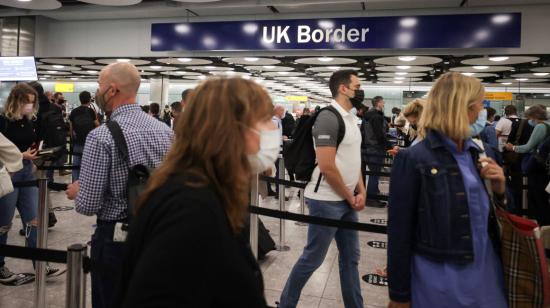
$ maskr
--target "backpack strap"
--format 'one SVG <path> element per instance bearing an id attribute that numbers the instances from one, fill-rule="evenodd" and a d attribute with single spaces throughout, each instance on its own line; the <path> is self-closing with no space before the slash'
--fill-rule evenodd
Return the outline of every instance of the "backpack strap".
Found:
<path id="1" fill-rule="evenodd" d="M 115 147 L 116 147 L 123 160 L 129 163 L 129 156 L 128 147 L 124 136 L 122 130 L 120 126 L 116 121 L 111 120 L 106 123 L 106 125 L 110 132 L 113 138 L 115 143 Z"/>
<path id="2" fill-rule="evenodd" d="M 513 143 L 515 145 L 517 145 L 518 144 L 521 137 L 523 133 L 523 131 L 527 122 L 526 120 L 521 120 L 520 118 L 519 123 L 519 127 L 517 131 L 516 132 L 515 139 Z"/>

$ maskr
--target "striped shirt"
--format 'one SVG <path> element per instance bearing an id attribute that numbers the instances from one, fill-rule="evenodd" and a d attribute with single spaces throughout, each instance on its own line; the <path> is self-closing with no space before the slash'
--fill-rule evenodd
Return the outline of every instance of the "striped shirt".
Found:
<path id="1" fill-rule="evenodd" d="M 98 220 L 109 221 L 117 221 L 127 218 L 126 186 L 128 177 L 128 164 L 121 159 L 109 130 L 106 125 L 102 125 L 88 134 L 83 152 L 80 176 L 80 189 L 75 202 L 77 212 L 88 216 L 97 215 Z M 129 104 L 118 107 L 111 115 L 111 119 L 119 124 L 122 130 L 128 146 L 130 166 L 141 164 L 151 167 L 158 167 L 172 144 L 173 136 L 172 130 L 163 123 L 143 112 L 138 104 Z"/>

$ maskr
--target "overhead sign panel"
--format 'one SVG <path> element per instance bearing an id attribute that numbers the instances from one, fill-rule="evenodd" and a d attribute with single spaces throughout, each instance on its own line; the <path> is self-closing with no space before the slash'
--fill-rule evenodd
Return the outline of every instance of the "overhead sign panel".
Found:
<path id="1" fill-rule="evenodd" d="M 56 83 L 54 88 L 55 90 L 55 92 L 68 93 L 73 93 L 74 91 L 74 83 Z"/>
<path id="2" fill-rule="evenodd" d="M 513 94 L 510 92 L 486 92 L 485 95 L 485 99 L 488 100 L 498 101 L 503 100 L 513 100 Z"/>
<path id="3" fill-rule="evenodd" d="M 273 20 L 216 22 L 178 23 L 153 23 L 151 31 L 151 51 L 157 51 L 276 50 L 318 50 L 351 49 L 404 49 L 447 48 L 511 48 L 520 47 L 521 39 L 521 13 L 504 13 L 500 14 L 474 14 L 374 17 L 348 18 Z"/>
<path id="4" fill-rule="evenodd" d="M 37 74 L 34 57 L 0 57 L 0 81 L 37 81 Z"/>

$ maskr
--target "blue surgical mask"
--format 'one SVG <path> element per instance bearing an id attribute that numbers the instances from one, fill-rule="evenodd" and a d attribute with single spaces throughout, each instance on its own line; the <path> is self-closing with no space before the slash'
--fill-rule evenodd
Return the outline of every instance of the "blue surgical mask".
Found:
<path id="1" fill-rule="evenodd" d="M 528 124 L 533 127 L 534 127 L 538 124 L 534 121 L 536 120 L 528 120 Z"/>
<path id="2" fill-rule="evenodd" d="M 470 124 L 471 134 L 470 132 L 470 137 L 477 136 L 482 132 L 485 127 L 487 120 L 487 111 L 486 109 L 482 109 L 479 114 L 477 120 L 472 124 Z"/>

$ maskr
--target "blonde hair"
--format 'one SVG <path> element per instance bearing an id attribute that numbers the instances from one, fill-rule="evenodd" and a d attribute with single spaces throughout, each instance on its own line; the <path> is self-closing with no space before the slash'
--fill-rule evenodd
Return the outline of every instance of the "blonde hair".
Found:
<path id="1" fill-rule="evenodd" d="M 403 116 L 406 118 L 413 116 L 414 117 L 420 117 L 422 113 L 424 107 L 426 103 L 426 101 L 422 99 L 414 99 L 414 100 L 408 103 L 405 107 L 403 111 Z"/>
<path id="2" fill-rule="evenodd" d="M 29 85 L 25 83 L 19 83 L 12 88 L 8 97 L 6 103 L 4 107 L 4 116 L 9 120 L 15 121 L 23 119 L 22 109 L 23 104 L 33 103 L 33 112 L 25 116 L 31 121 L 35 116 L 38 110 L 38 95 L 36 91 Z M 34 101 L 29 101 L 28 95 L 30 94 L 34 96 Z"/>
<path id="3" fill-rule="evenodd" d="M 463 140 L 468 138 L 471 132 L 468 114 L 468 108 L 475 102 L 483 98 L 485 91 L 483 86 L 479 80 L 475 78 L 466 76 L 455 72 L 450 72 L 441 76 L 435 83 L 429 93 L 427 101 L 421 117 L 419 121 L 419 133 L 422 137 L 426 137 L 428 130 L 433 130 L 443 134 L 452 139 L 457 140 Z"/>

